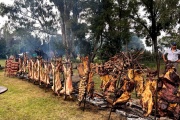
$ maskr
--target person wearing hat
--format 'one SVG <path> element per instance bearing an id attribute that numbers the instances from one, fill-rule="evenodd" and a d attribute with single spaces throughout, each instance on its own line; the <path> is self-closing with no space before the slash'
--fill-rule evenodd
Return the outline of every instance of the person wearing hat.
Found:
<path id="1" fill-rule="evenodd" d="M 172 42 L 171 44 L 171 48 L 166 50 L 165 51 L 163 55 L 163 59 L 166 64 L 168 63 L 172 63 L 174 66 L 177 71 L 178 65 L 178 64 L 180 61 L 179 57 L 180 53 L 180 50 L 176 48 L 178 47 L 177 46 L 176 42 Z M 166 56 L 167 54 L 167 58 Z"/>

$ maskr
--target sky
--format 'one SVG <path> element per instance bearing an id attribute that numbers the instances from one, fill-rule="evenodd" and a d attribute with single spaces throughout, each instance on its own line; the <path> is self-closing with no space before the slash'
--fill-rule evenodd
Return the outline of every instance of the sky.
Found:
<path id="1" fill-rule="evenodd" d="M 11 4 L 12 4 L 14 0 L 0 0 L 0 3 Z"/>
<path id="2" fill-rule="evenodd" d="M 1 17 L 0 15 L 0 28 L 4 25 L 6 20 L 7 20 L 7 17 Z"/>
<path id="3" fill-rule="evenodd" d="M 3 26 L 8 19 L 9 18 L 0 16 L 0 28 Z M 0 3 L 4 3 L 8 5 L 12 5 L 14 0 L 0 0 Z"/>

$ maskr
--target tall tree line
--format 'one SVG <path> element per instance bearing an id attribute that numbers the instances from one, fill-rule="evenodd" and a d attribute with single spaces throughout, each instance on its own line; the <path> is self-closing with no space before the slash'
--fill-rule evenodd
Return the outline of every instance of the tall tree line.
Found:
<path id="1" fill-rule="evenodd" d="M 37 31 L 36 34 L 41 34 L 47 36 L 56 35 L 58 30 L 60 30 L 62 34 L 62 38 L 64 46 L 67 56 L 72 55 L 74 51 L 78 50 L 83 55 L 91 54 L 93 59 L 97 54 L 102 57 L 110 57 L 122 50 L 123 46 L 127 47 L 131 37 L 135 34 L 141 37 L 146 38 L 146 45 L 152 45 L 156 53 L 157 49 L 158 38 L 161 34 L 161 30 L 171 35 L 175 33 L 178 37 L 177 31 L 174 31 L 174 29 L 180 21 L 179 10 L 179 1 L 177 0 L 112 0 L 52 0 L 48 1 L 38 0 L 16 0 L 14 6 L 8 6 L 1 4 L 0 11 L 1 15 L 5 14 L 9 16 L 10 20 L 11 28 L 13 25 L 15 30 L 19 29 L 19 27 L 25 28 L 31 32 Z M 142 9 L 143 14 L 139 13 Z"/>

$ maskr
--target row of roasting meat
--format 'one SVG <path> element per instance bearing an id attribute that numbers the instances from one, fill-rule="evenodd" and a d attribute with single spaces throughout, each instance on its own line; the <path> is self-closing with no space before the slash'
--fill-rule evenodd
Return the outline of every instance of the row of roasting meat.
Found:
<path id="1" fill-rule="evenodd" d="M 159 116 L 169 116 L 170 112 L 175 117 L 173 118 L 179 120 L 180 106 L 180 90 L 179 92 L 180 78 L 172 64 L 168 64 L 164 74 L 158 78 L 157 77 L 158 71 L 153 71 L 146 67 L 140 64 L 138 58 L 143 53 L 139 52 L 132 54 L 121 52 L 116 55 L 112 57 L 107 61 L 103 63 L 99 64 L 90 62 L 90 58 L 88 56 L 84 57 L 81 57 L 81 62 L 77 64 L 77 70 L 79 75 L 78 94 L 78 99 L 80 104 L 88 95 L 89 99 L 94 97 L 95 85 L 96 81 L 93 80 L 94 75 L 97 74 L 101 81 L 100 87 L 102 91 L 104 97 L 110 104 L 114 106 L 119 105 L 123 105 L 132 100 L 132 93 L 135 93 L 137 98 L 140 99 L 140 104 L 144 112 L 144 116 L 149 116 L 152 112 L 155 107 L 158 111 Z M 49 62 L 44 60 L 40 57 L 35 59 L 34 58 L 28 59 L 25 55 L 22 60 L 20 57 L 16 63 L 14 59 L 10 59 L 6 60 L 5 75 L 8 76 L 14 76 L 18 73 L 27 73 L 27 77 L 32 80 L 39 82 L 39 84 L 44 84 L 49 85 L 51 82 L 51 75 L 53 80 L 51 87 L 54 92 L 59 95 L 64 94 L 71 96 L 74 89 L 73 86 L 73 82 L 72 78 L 73 74 L 73 66 L 71 60 L 64 60 L 61 58 L 57 58 Z M 155 103 L 157 99 L 157 105 Z"/>

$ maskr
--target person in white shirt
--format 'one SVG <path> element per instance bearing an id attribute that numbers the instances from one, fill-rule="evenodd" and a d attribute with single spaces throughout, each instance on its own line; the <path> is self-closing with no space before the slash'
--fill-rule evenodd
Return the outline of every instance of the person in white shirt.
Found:
<path id="1" fill-rule="evenodd" d="M 179 54 L 180 56 L 180 50 L 176 48 L 178 47 L 177 46 L 176 42 L 172 42 L 171 44 L 171 48 L 166 50 L 165 51 L 163 55 L 163 59 L 165 63 L 172 63 L 174 66 L 177 71 L 178 65 L 179 62 L 180 64 Z M 166 55 L 167 53 L 167 57 L 166 59 Z"/>

